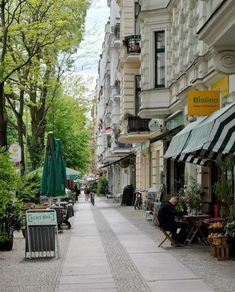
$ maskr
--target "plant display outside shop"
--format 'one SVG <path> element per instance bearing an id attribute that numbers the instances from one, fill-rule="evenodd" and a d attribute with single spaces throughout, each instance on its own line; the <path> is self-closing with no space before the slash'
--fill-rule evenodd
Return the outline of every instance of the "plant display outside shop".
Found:
<path id="1" fill-rule="evenodd" d="M 181 210 L 188 211 L 188 213 L 190 213 L 197 214 L 199 211 L 202 203 L 203 189 L 196 181 L 197 180 L 192 179 L 192 181 L 191 185 L 190 185 L 185 188 L 180 189 L 176 196 L 178 200 L 178 204 L 177 208 Z"/>
<path id="2" fill-rule="evenodd" d="M 230 209 L 234 204 L 234 199 L 233 180 L 232 176 L 234 164 L 234 158 L 229 157 L 224 160 L 218 161 L 217 163 L 219 171 L 219 178 L 216 184 L 215 185 L 215 191 L 216 197 L 219 203 L 219 215 L 222 217 L 226 217 L 230 216 L 230 211 L 232 211 L 232 208 Z M 235 215 L 234 218 L 235 220 Z"/>

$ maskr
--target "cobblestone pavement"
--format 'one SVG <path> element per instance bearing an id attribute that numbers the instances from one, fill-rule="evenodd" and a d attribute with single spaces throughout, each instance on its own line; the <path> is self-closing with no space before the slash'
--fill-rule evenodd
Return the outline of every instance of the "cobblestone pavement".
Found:
<path id="1" fill-rule="evenodd" d="M 94 209 L 93 214 L 98 230 L 100 234 L 108 261 L 111 268 L 112 274 L 118 291 L 123 292 L 127 291 L 132 292 L 152 292 L 143 278 L 134 265 L 128 254 L 123 247 L 117 237 L 112 230 L 106 220 L 98 209 Z"/>
<path id="2" fill-rule="evenodd" d="M 60 258 L 42 259 L 25 259 L 24 249 L 25 251 L 25 240 L 21 232 L 15 232 L 14 237 L 13 250 L 8 252 L 0 252 L 0 292 L 51 292 L 55 291 L 57 283 L 58 283 L 61 269 L 67 250 L 69 241 L 71 234 L 70 230 L 65 230 L 57 236 L 59 236 Z"/>
<path id="3" fill-rule="evenodd" d="M 29 260 L 24 258 L 24 239 L 20 232 L 15 235 L 13 250 L 9 252 L 0 252 L 0 292 L 53 292 L 57 289 L 63 264 L 69 244 L 72 232 L 71 229 L 59 234 L 60 250 L 61 257 L 50 259 L 35 259 Z M 155 242 L 159 243 L 162 238 L 161 234 L 155 226 L 145 218 L 145 212 L 142 210 L 136 210 L 132 207 L 122 207 L 117 203 L 113 203 L 113 199 L 103 199 L 97 200 L 96 207 L 92 210 L 94 218 L 96 218 L 96 224 L 101 237 L 108 261 L 111 268 L 114 280 L 118 291 L 150 291 L 146 283 L 139 272 L 135 269 L 131 260 L 107 222 L 100 212 L 103 208 L 113 208 L 126 218 L 136 227 Z M 210 256 L 208 247 L 198 244 L 192 244 L 191 246 L 182 248 L 173 248 L 169 246 L 163 247 L 168 252 L 192 271 L 208 285 L 218 292 L 235 292 L 235 282 L 234 277 L 235 265 L 235 261 L 218 261 L 214 258 Z M 127 279 L 125 275 L 127 268 L 131 275 L 131 279 Z M 133 283 L 136 283 L 136 289 L 131 289 Z M 113 248 L 115 242 L 116 249 Z M 74 221 L 70 220 L 72 225 Z"/>
<path id="4" fill-rule="evenodd" d="M 235 261 L 230 260 L 222 261 L 218 261 L 214 258 L 210 256 L 209 247 L 199 244 L 191 244 L 193 245 L 181 248 L 173 248 L 170 246 L 162 247 L 170 251 L 168 252 L 192 271 L 208 285 L 216 291 L 221 292 L 235 292 L 235 279 L 234 275 L 235 269 Z M 162 239 L 162 235 L 154 225 L 151 221 L 146 220 L 144 210 L 136 210 L 132 207 L 122 207 L 115 203 L 113 203 L 112 199 L 109 199 L 109 207 L 114 207 L 134 225 L 158 244 Z"/>

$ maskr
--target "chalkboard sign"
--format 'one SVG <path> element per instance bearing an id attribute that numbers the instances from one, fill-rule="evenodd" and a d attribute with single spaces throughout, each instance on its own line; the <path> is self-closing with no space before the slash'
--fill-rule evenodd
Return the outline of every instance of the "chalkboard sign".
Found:
<path id="1" fill-rule="evenodd" d="M 33 258 L 50 257 L 55 257 L 56 255 L 59 257 L 58 233 L 57 226 L 57 220 L 56 211 L 52 209 L 46 209 L 42 210 L 38 209 L 31 209 L 26 211 L 26 226 L 25 249 L 25 257 Z"/>
<path id="2" fill-rule="evenodd" d="M 156 190 L 155 188 L 151 188 L 148 190 L 147 197 L 147 210 L 152 211 L 154 210 L 154 204 L 156 197 Z"/>

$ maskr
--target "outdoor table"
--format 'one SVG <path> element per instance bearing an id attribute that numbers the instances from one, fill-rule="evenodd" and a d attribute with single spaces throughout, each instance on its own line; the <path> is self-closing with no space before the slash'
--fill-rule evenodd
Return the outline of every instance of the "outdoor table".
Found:
<path id="1" fill-rule="evenodd" d="M 62 223 L 63 223 L 63 219 L 64 207 L 62 206 L 53 206 L 49 209 L 52 209 L 56 211 L 57 221 L 58 228 L 59 230 Z"/>
<path id="2" fill-rule="evenodd" d="M 200 238 L 201 240 L 204 244 L 208 244 L 207 238 L 205 234 L 202 229 L 203 221 L 206 218 L 211 217 L 208 215 L 183 215 L 182 217 L 185 222 L 189 224 L 191 228 L 189 232 L 185 241 L 185 245 L 190 244 L 191 244 L 197 233 Z"/>

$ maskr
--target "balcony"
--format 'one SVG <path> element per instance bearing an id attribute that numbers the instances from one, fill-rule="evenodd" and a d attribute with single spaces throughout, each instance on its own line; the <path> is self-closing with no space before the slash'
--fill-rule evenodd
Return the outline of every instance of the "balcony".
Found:
<path id="1" fill-rule="evenodd" d="M 126 154 L 130 153 L 133 149 L 132 146 L 132 144 L 128 144 L 122 143 L 116 140 L 114 144 L 114 146 L 112 150 L 112 153 L 117 155 Z"/>
<path id="2" fill-rule="evenodd" d="M 115 150 L 120 149 L 128 149 L 132 148 L 132 144 L 128 144 L 122 143 L 117 141 L 115 147 L 114 148 Z"/>
<path id="3" fill-rule="evenodd" d="M 118 141 L 122 143 L 131 143 L 129 144 L 137 143 L 141 143 L 149 139 L 150 135 L 150 131 L 148 125 L 150 119 L 146 118 L 147 119 L 142 119 L 139 117 L 128 117 L 127 122 L 126 131 L 120 134 Z"/>
<path id="4" fill-rule="evenodd" d="M 140 45 L 140 35 L 133 35 L 125 37 L 124 42 L 123 40 L 123 44 L 127 49 L 127 54 L 139 54 L 141 52 Z"/>
<path id="5" fill-rule="evenodd" d="M 151 119 L 142 119 L 138 117 L 129 117 L 128 120 L 127 131 L 128 133 L 133 132 L 140 132 L 149 131 L 148 124 L 150 120 Z"/>
<path id="6" fill-rule="evenodd" d="M 153 88 L 155 89 L 146 90 L 142 90 L 140 94 L 141 105 L 138 114 L 141 118 L 146 119 L 147 117 L 153 119 L 163 119 L 170 115 L 171 114 L 170 109 L 170 93 L 168 88 Z"/>

